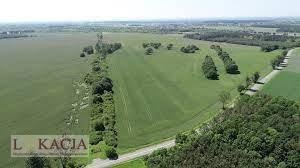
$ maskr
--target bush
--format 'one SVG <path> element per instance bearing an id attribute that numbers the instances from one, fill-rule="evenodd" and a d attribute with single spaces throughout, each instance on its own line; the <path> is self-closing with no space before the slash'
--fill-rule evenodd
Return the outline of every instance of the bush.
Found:
<path id="1" fill-rule="evenodd" d="M 185 47 L 183 47 L 181 48 L 181 52 L 188 53 L 194 53 L 197 51 L 195 50 L 200 50 L 197 46 L 193 45 L 189 45 Z"/>
<path id="2" fill-rule="evenodd" d="M 81 52 L 80 57 L 85 57 L 85 55 L 86 54 L 82 53 Z"/>
<path id="3" fill-rule="evenodd" d="M 187 142 L 187 140 L 188 136 L 182 133 L 180 133 L 176 135 L 175 139 L 175 143 L 178 144 L 183 144 Z"/>
<path id="4" fill-rule="evenodd" d="M 106 152 L 106 156 L 110 159 L 117 159 L 118 157 L 118 155 L 115 149 L 116 148 L 111 148 L 111 147 L 107 149 L 106 148 L 105 154 Z"/>
<path id="5" fill-rule="evenodd" d="M 217 53 L 219 57 L 223 62 L 225 67 L 226 72 L 230 74 L 236 74 L 240 73 L 238 67 L 239 66 L 235 63 L 227 52 L 223 51 L 221 47 L 217 45 L 216 47 L 216 45 L 212 45 L 210 48 L 215 50 Z"/>
<path id="6" fill-rule="evenodd" d="M 207 79 L 216 80 L 217 80 L 219 75 L 218 75 L 216 66 L 215 65 L 212 58 L 210 57 L 212 56 L 206 56 L 202 65 L 202 69 L 204 74 Z"/>
<path id="7" fill-rule="evenodd" d="M 93 54 L 94 52 L 93 46 L 88 46 L 83 48 L 83 53 L 85 53 L 89 55 Z"/>
<path id="8" fill-rule="evenodd" d="M 103 136 L 101 132 L 95 131 L 94 131 L 90 133 L 90 139 L 89 140 L 91 145 L 97 145 L 99 142 L 103 140 Z"/>
<path id="9" fill-rule="evenodd" d="M 173 48 L 173 44 L 168 44 L 167 47 L 168 50 L 171 50 Z"/>
<path id="10" fill-rule="evenodd" d="M 93 126 L 93 130 L 96 131 L 100 131 L 98 132 L 102 131 L 105 131 L 105 126 L 104 126 L 103 122 L 98 119 L 99 120 L 94 121 L 92 125 Z"/>
<path id="11" fill-rule="evenodd" d="M 151 55 L 153 53 L 153 49 L 150 47 L 146 49 L 145 54 L 147 55 Z"/>
<path id="12" fill-rule="evenodd" d="M 260 76 L 259 72 L 255 72 L 252 77 L 252 81 L 255 83 L 257 83 L 258 79 L 259 81 Z"/>
<path id="13" fill-rule="evenodd" d="M 237 91 L 240 93 L 242 93 L 246 88 L 244 85 L 240 84 L 239 86 L 238 84 Z"/>

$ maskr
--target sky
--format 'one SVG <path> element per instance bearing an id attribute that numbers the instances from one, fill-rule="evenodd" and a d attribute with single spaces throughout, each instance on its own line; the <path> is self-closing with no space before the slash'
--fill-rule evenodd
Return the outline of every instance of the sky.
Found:
<path id="1" fill-rule="evenodd" d="M 140 20 L 163 19 L 194 19 L 217 18 L 230 18 L 253 17 L 273 17 L 300 16 L 300 0 L 1 0 L 0 7 L 0 22 L 20 22 L 43 21 L 96 21 L 119 20 Z"/>

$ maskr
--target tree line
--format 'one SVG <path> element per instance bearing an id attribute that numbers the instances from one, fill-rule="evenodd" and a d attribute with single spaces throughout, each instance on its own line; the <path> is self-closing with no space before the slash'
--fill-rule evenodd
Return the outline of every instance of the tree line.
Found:
<path id="1" fill-rule="evenodd" d="M 254 83 L 254 84 L 257 83 L 260 77 L 260 73 L 258 72 L 253 73 L 250 77 L 248 75 L 245 79 L 245 84 L 239 84 L 237 88 L 237 91 L 242 95 L 244 92 L 245 91 Z"/>
<path id="2" fill-rule="evenodd" d="M 204 60 L 204 61 L 202 65 L 202 70 L 204 74 L 207 79 L 216 80 L 219 78 L 219 74 L 218 73 L 217 68 L 212 58 L 212 57 L 207 55 Z"/>
<path id="3" fill-rule="evenodd" d="M 296 102 L 280 97 L 273 97 L 265 95 L 258 95 L 250 97 L 246 95 L 241 97 L 233 108 L 229 108 L 222 112 L 210 122 L 204 125 L 201 129 L 187 133 L 181 133 L 177 135 L 175 140 L 176 146 L 169 149 L 163 149 L 155 151 L 151 155 L 144 157 L 147 167 L 152 168 L 195 167 L 221 168 L 228 167 L 235 167 L 240 168 L 249 167 L 300 168 L 299 151 L 298 146 L 300 133 L 298 127 L 300 121 L 299 118 L 300 113 L 299 106 Z"/>
<path id="4" fill-rule="evenodd" d="M 273 69 L 276 69 L 276 67 L 280 66 L 281 62 L 282 64 L 284 60 L 288 53 L 287 49 L 286 51 L 285 49 L 282 53 L 272 60 L 271 61 L 271 65 Z"/>
<path id="5" fill-rule="evenodd" d="M 219 56 L 219 58 L 223 61 L 225 68 L 226 72 L 230 74 L 236 74 L 240 73 L 239 70 L 238 66 L 235 61 L 233 61 L 229 54 L 227 52 L 223 51 L 223 49 L 218 45 L 211 45 L 211 47 L 210 48 L 216 51 L 218 56 Z"/>
<path id="6" fill-rule="evenodd" d="M 256 32 L 254 33 L 246 31 L 233 31 L 223 30 L 220 30 L 216 31 L 209 31 L 202 33 L 193 33 L 185 34 L 184 37 L 187 38 L 201 40 L 217 42 L 223 42 L 237 44 L 253 46 L 260 46 L 262 51 L 267 52 L 269 52 L 278 49 L 285 49 L 294 47 L 298 47 L 300 46 L 300 42 L 296 41 L 296 37 L 294 36 L 289 36 L 285 34 L 284 35 L 280 35 L 268 33 L 258 33 Z"/>
<path id="7" fill-rule="evenodd" d="M 117 157 L 116 151 L 115 149 L 118 145 L 117 131 L 115 125 L 116 123 L 115 108 L 113 96 L 113 83 L 109 76 L 108 72 L 109 66 L 106 57 L 121 48 L 123 46 L 119 43 L 106 43 L 102 42 L 102 35 L 95 46 L 97 57 L 93 60 L 92 65 L 92 72 L 85 75 L 85 82 L 91 86 L 92 97 L 91 104 L 91 115 L 90 138 L 90 145 L 97 145 L 100 141 L 104 141 L 106 145 L 111 147 L 105 152 L 110 156 L 107 156 L 113 158 Z"/>
<path id="8" fill-rule="evenodd" d="M 145 53 L 146 55 L 150 55 L 154 53 L 154 49 L 158 49 L 163 45 L 159 42 L 151 42 L 149 43 L 143 43 L 142 46 L 145 50 L 146 48 Z M 172 50 L 174 45 L 173 44 L 169 44 L 165 47 L 169 50 Z"/>
<path id="9" fill-rule="evenodd" d="M 200 50 L 199 47 L 198 47 L 195 45 L 189 45 L 185 47 L 183 47 L 179 50 L 184 53 L 194 53 L 198 50 Z"/>

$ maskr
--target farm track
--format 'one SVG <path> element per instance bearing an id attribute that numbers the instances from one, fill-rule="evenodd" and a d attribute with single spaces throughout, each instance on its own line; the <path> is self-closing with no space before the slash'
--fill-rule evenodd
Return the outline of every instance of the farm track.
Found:
<path id="1" fill-rule="evenodd" d="M 291 55 L 294 50 L 295 49 L 293 49 L 289 51 L 286 57 L 281 65 L 274 70 L 266 76 L 260 80 L 255 84 L 247 91 L 246 91 L 245 95 L 246 94 L 251 96 L 254 95 L 260 90 L 264 87 L 264 85 L 270 81 L 276 76 L 288 65 L 288 61 Z"/>

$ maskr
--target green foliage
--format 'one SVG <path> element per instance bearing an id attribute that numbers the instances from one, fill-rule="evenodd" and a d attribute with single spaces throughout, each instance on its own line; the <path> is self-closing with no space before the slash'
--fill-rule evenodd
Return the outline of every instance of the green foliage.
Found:
<path id="1" fill-rule="evenodd" d="M 158 42 L 152 42 L 148 43 L 144 43 L 142 44 L 143 48 L 153 47 L 155 49 L 159 49 L 160 48 L 162 44 Z"/>
<path id="2" fill-rule="evenodd" d="M 86 46 L 88 47 L 84 47 L 82 51 L 82 52 L 87 54 L 88 55 L 94 54 L 94 51 L 93 46 Z"/>
<path id="3" fill-rule="evenodd" d="M 50 163 L 48 159 L 41 157 L 37 157 L 39 156 L 35 155 L 32 157 L 28 157 L 25 161 L 25 167 L 28 168 L 50 168 Z"/>
<path id="4" fill-rule="evenodd" d="M 212 56 L 206 56 L 202 65 L 202 70 L 204 74 L 207 79 L 216 80 L 217 80 L 219 76 L 217 72 L 217 69 L 213 60 L 211 57 Z"/>
<path id="5" fill-rule="evenodd" d="M 300 46 L 300 42 L 295 42 L 295 37 L 286 35 L 286 34 L 282 35 L 278 35 L 269 33 L 255 33 L 244 31 L 237 31 L 219 30 L 215 30 L 217 31 L 212 31 L 200 33 L 189 34 L 185 34 L 184 38 L 189 38 L 193 39 L 210 41 L 217 42 L 225 42 L 229 43 L 245 45 L 254 46 L 260 46 L 262 50 L 262 51 L 269 52 L 281 48 L 279 49 L 283 49 L 290 48 Z"/>
<path id="6" fill-rule="evenodd" d="M 252 82 L 256 83 L 258 81 L 260 77 L 260 73 L 259 72 L 255 72 L 252 76 Z"/>
<path id="7" fill-rule="evenodd" d="M 80 57 L 85 57 L 85 53 L 82 52 L 80 55 Z"/>
<path id="8" fill-rule="evenodd" d="M 105 154 L 106 152 L 106 156 L 110 159 L 117 159 L 118 157 L 118 155 L 115 149 L 116 148 L 109 147 L 111 148 L 106 149 Z"/>
<path id="9" fill-rule="evenodd" d="M 284 60 L 288 52 L 287 50 L 284 50 L 282 53 L 272 60 L 271 61 L 271 65 L 273 69 L 276 69 L 276 67 L 280 66 L 280 65 Z"/>
<path id="10" fill-rule="evenodd" d="M 223 62 L 227 73 L 232 74 L 238 74 L 240 73 L 237 65 L 232 59 L 228 53 L 224 51 L 223 50 L 219 45 L 215 46 L 217 45 L 212 45 L 210 48 L 215 50 L 217 53 L 219 57 Z"/>
<path id="11" fill-rule="evenodd" d="M 154 52 L 152 48 L 150 47 L 148 47 L 145 52 L 146 55 L 150 55 Z"/>
<path id="12" fill-rule="evenodd" d="M 247 89 L 252 83 L 252 81 L 250 77 L 248 75 L 245 80 L 246 86 Z"/>
<path id="13" fill-rule="evenodd" d="M 230 101 L 230 93 L 231 92 L 223 91 L 219 94 L 219 99 L 222 104 L 222 108 L 225 109 L 225 106 L 226 102 Z"/>
<path id="14" fill-rule="evenodd" d="M 246 88 L 244 85 L 240 84 L 239 86 L 238 84 L 237 91 L 240 93 L 242 93 Z"/>
<path id="15" fill-rule="evenodd" d="M 194 53 L 198 50 L 200 50 L 199 47 L 198 47 L 195 45 L 189 45 L 185 47 L 183 47 L 181 48 L 181 52 L 188 53 Z"/>
<path id="16" fill-rule="evenodd" d="M 187 142 L 188 138 L 188 136 L 187 135 L 182 133 L 178 133 L 175 138 L 175 143 L 178 144 L 183 144 Z"/>
<path id="17" fill-rule="evenodd" d="M 112 80 L 108 76 L 108 69 L 109 67 L 106 61 L 107 54 L 111 54 L 122 47 L 121 43 L 115 43 L 111 44 L 103 43 L 102 40 L 103 36 L 98 35 L 99 40 L 95 46 L 98 55 L 92 64 L 92 74 L 86 74 L 85 79 L 86 83 L 90 84 L 92 89 L 91 114 L 92 123 L 91 125 L 90 140 L 90 144 L 95 145 L 104 140 L 107 145 L 110 146 L 117 147 L 118 145 L 117 138 L 117 134 L 115 126 L 116 122 L 115 113 L 115 109 L 113 97 L 113 84 Z"/>
<path id="18" fill-rule="evenodd" d="M 145 157 L 146 165 L 151 168 L 158 167 L 221 167 L 252 167 L 283 167 L 296 168 L 300 166 L 299 154 L 300 154 L 297 144 L 299 141 L 299 131 L 298 127 L 300 111 L 299 105 L 294 102 L 281 97 L 272 97 L 264 95 L 259 95 L 251 97 L 247 96 L 242 96 L 233 109 L 226 109 L 225 112 L 216 117 L 213 121 L 203 128 L 201 133 L 197 135 L 193 134 L 193 138 L 187 138 L 190 140 L 184 144 L 178 145 L 168 150 L 165 149 L 154 152 L 149 156 Z"/>
<path id="19" fill-rule="evenodd" d="M 99 41 L 100 42 L 97 42 L 95 46 L 95 50 L 104 57 L 106 57 L 106 55 L 111 54 L 118 50 L 122 48 L 122 44 L 120 43 L 103 43 Z"/>
<path id="20" fill-rule="evenodd" d="M 173 46 L 173 44 L 168 44 L 167 47 L 168 50 L 172 50 Z"/>
<path id="21" fill-rule="evenodd" d="M 89 140 L 91 145 L 96 145 L 101 141 L 103 140 L 103 133 L 99 131 L 93 131 L 90 133 L 90 137 Z"/>

